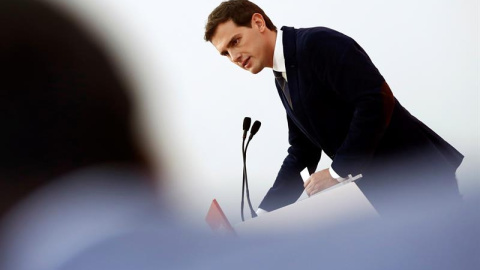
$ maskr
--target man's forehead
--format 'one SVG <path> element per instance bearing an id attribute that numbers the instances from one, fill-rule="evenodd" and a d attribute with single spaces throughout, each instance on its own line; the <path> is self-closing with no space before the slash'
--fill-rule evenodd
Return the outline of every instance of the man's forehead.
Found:
<path id="1" fill-rule="evenodd" d="M 241 28 L 236 25 L 232 20 L 228 20 L 228 21 L 222 23 L 218 25 L 216 30 L 213 36 L 212 37 L 212 43 L 220 52 L 220 50 L 225 48 L 231 39 L 233 37 L 237 34 L 239 33 Z"/>

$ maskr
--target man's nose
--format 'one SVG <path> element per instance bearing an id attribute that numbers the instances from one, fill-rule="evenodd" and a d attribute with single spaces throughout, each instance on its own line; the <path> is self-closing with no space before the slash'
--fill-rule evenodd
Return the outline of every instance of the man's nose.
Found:
<path id="1" fill-rule="evenodd" d="M 234 63 L 239 63 L 237 62 L 241 61 L 241 54 L 237 52 L 233 51 L 230 52 L 231 60 Z"/>

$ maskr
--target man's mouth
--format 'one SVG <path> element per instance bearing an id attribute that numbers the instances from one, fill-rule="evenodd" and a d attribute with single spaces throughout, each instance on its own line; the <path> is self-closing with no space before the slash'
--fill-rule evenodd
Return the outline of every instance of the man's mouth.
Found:
<path id="1" fill-rule="evenodd" d="M 248 64 L 249 64 L 250 57 L 247 57 L 242 63 L 242 67 L 246 69 Z"/>

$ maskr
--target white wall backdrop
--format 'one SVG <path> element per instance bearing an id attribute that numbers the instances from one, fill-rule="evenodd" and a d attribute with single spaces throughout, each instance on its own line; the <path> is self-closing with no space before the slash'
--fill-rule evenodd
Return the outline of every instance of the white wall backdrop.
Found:
<path id="1" fill-rule="evenodd" d="M 208 15 L 221 1 L 215 0 L 160 1 L 156 0 L 48 0 L 58 4 L 80 18 L 104 40 L 123 71 L 132 81 L 142 108 L 142 124 L 146 131 L 145 139 L 157 157 L 163 158 L 164 167 L 170 174 L 167 180 L 168 195 L 176 202 L 177 210 L 185 220 L 202 224 L 212 198 L 218 200 L 232 223 L 240 222 L 240 212 L 242 162 L 240 149 L 243 117 L 249 116 L 262 122 L 262 128 L 249 146 L 248 163 L 251 197 L 255 208 L 272 184 L 285 155 L 288 145 L 285 113 L 277 95 L 270 69 L 254 75 L 240 69 L 218 54 L 212 45 L 203 41 L 204 26 Z M 479 41 L 478 0 L 414 0 L 392 1 L 370 0 L 319 0 L 274 1 L 256 0 L 257 4 L 262 7 L 278 27 L 284 25 L 299 27 L 326 26 L 340 31 L 352 37 L 365 49 L 388 82 L 395 95 L 406 108 L 464 154 L 466 158 L 457 173 L 461 192 L 466 199 L 480 190 L 479 101 Z M 330 160 L 323 157 L 319 169 L 329 166 Z"/>

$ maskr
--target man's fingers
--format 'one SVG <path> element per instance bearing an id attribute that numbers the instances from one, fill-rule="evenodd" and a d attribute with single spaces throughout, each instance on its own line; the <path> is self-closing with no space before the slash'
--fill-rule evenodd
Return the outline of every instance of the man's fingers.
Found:
<path id="1" fill-rule="evenodd" d="M 314 189 L 307 191 L 307 195 L 310 196 L 311 196 L 319 192 L 319 190 L 317 189 Z"/>
<path id="2" fill-rule="evenodd" d="M 319 192 L 319 190 L 317 189 L 313 190 L 309 193 L 309 196 L 311 196 Z"/>
<path id="3" fill-rule="evenodd" d="M 310 180 L 306 180 L 310 182 L 305 182 L 305 190 L 308 196 L 311 196 L 319 192 L 320 188 L 319 190 L 318 184 L 316 184 L 309 179 Z"/>
<path id="4" fill-rule="evenodd" d="M 309 184 L 311 181 L 311 177 L 309 177 L 304 183 L 304 188 L 306 188 Z"/>
<path id="5" fill-rule="evenodd" d="M 304 185 L 305 191 L 308 195 L 309 196 L 311 196 L 327 188 L 332 186 L 337 181 L 331 177 L 330 172 L 329 174 L 328 168 L 324 170 L 320 171 L 313 174 L 305 181 Z"/>
<path id="6" fill-rule="evenodd" d="M 306 195 L 309 195 L 310 189 L 310 185 L 306 182 L 304 185 L 306 193 L 308 194 Z"/>
<path id="7" fill-rule="evenodd" d="M 310 196 L 312 192 L 315 188 L 315 187 L 314 183 L 310 181 L 310 182 L 307 183 L 306 181 L 305 186 L 305 191 L 308 193 L 306 194 Z"/>

